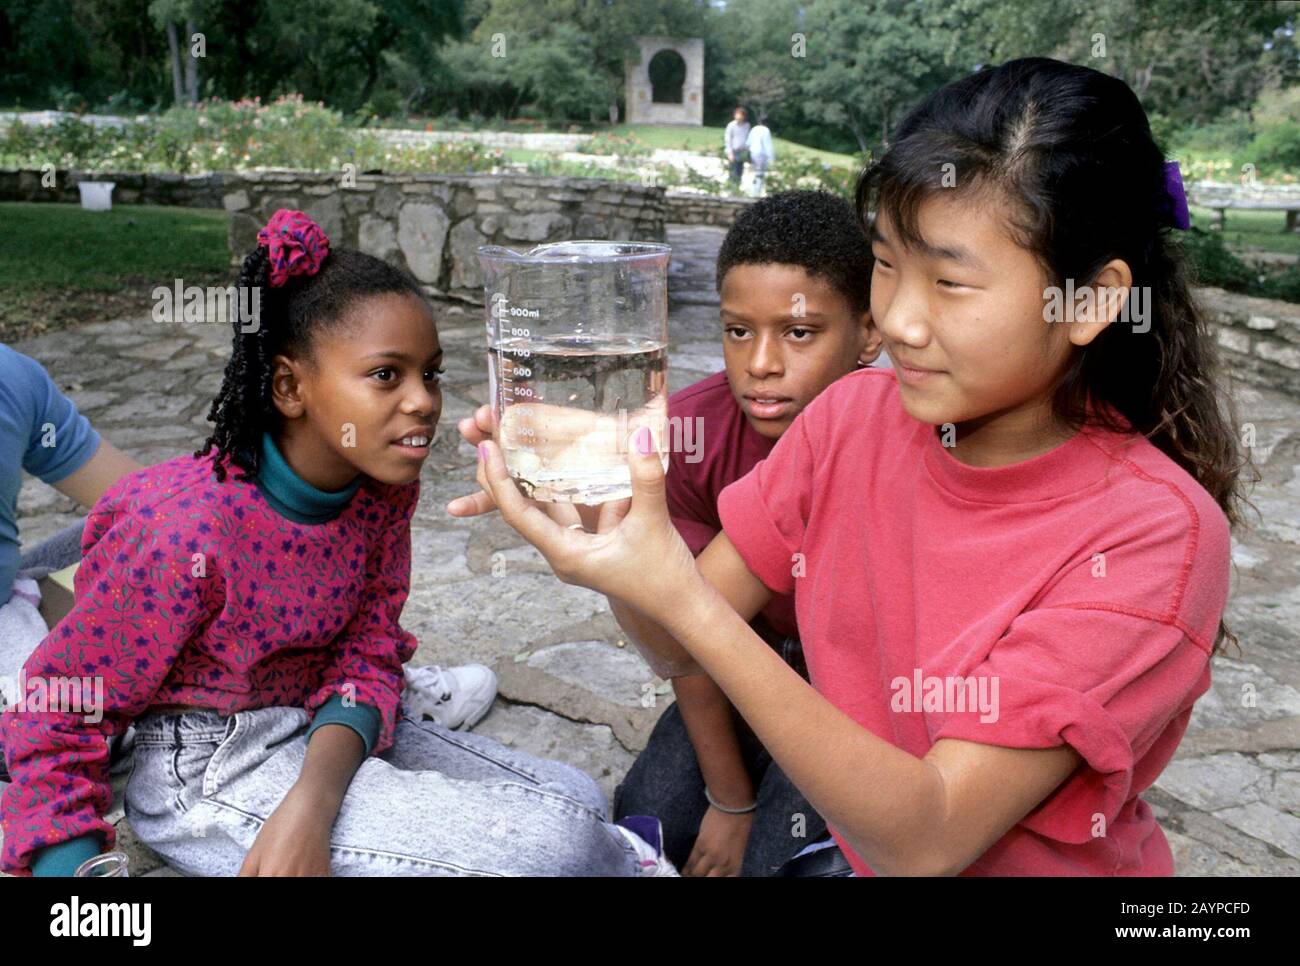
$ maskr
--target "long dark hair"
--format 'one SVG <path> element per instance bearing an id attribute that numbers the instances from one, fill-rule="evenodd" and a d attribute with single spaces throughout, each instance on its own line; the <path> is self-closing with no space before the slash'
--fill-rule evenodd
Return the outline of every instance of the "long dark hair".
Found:
<path id="1" fill-rule="evenodd" d="M 1173 208 L 1165 187 L 1164 160 L 1138 98 L 1123 81 L 1098 71 L 1045 58 L 1025 58 L 977 71 L 936 91 L 903 119 L 883 157 L 864 171 L 857 187 L 857 208 L 865 223 L 869 210 L 885 210 L 904 245 L 918 243 L 917 212 L 926 198 L 941 191 L 998 189 L 1014 203 L 1007 217 L 1020 245 L 1035 253 L 1051 283 L 1063 289 L 1070 278 L 1078 289 L 1094 283 L 1100 270 L 1112 259 L 1125 260 L 1132 272 L 1132 287 L 1150 290 L 1149 330 L 1139 334 L 1113 323 L 1086 347 L 1076 347 L 1053 393 L 1052 407 L 1059 422 L 1076 430 L 1089 421 L 1088 397 L 1106 402 L 1212 495 L 1233 527 L 1242 522 L 1246 505 L 1241 470 L 1251 464 L 1233 429 L 1238 425 L 1232 399 L 1217 386 L 1217 353 L 1207 319 L 1193 300 L 1182 249 L 1171 237 Z M 1125 430 L 1100 407 L 1095 421 L 1117 431 Z M 1215 648 L 1237 641 L 1221 621 Z M 956 186 L 945 187 L 944 172 L 955 174 Z"/>
<path id="2" fill-rule="evenodd" d="M 310 353 L 314 336 L 339 323 L 349 308 L 361 299 L 384 294 L 412 294 L 422 299 L 426 298 L 418 283 L 406 272 L 366 253 L 344 248 L 331 249 L 315 275 L 291 277 L 283 286 L 270 287 L 268 250 L 261 245 L 245 258 L 235 284 L 241 292 L 258 292 L 260 306 L 255 326 L 232 311 L 233 345 L 221 388 L 213 402 L 207 419 L 216 426 L 196 457 L 204 456 L 215 448 L 214 471 L 219 480 L 226 480 L 226 459 L 243 471 L 238 479 L 248 480 L 259 471 L 262 433 L 278 431 L 280 416 L 272 401 L 273 358 L 280 354 L 302 356 Z M 253 300 L 245 295 L 238 301 L 248 305 Z"/>

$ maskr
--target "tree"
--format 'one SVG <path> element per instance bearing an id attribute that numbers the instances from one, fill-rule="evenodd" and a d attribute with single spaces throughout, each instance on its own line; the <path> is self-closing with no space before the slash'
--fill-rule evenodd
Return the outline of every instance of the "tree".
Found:
<path id="1" fill-rule="evenodd" d="M 445 39 L 460 35 L 463 6 L 462 0 L 377 0 L 374 18 L 369 30 L 359 34 L 354 43 L 364 69 L 364 79 L 357 101 L 362 104 L 369 102 L 387 65 L 394 74 L 409 71 L 429 73 L 438 67 L 437 50 Z"/>
<path id="2" fill-rule="evenodd" d="M 973 65 L 960 62 L 951 40 L 958 27 L 944 3 L 921 0 L 813 0 L 807 10 L 807 53 L 799 74 L 805 110 L 812 117 L 848 128 L 864 155 L 875 144 L 886 143 L 891 129 L 903 112 L 932 90 L 968 71 Z"/>
<path id="3" fill-rule="evenodd" d="M 730 105 L 742 104 L 753 109 L 758 114 L 768 114 L 779 108 L 783 110 L 783 117 L 789 120 L 798 110 L 798 104 L 786 103 L 797 93 L 802 45 L 798 38 L 803 32 L 802 4 L 797 0 L 752 0 L 729 9 L 716 25 L 717 35 L 725 48 L 724 60 L 719 69 L 719 81 Z"/>
<path id="4" fill-rule="evenodd" d="M 485 49 L 499 37 L 507 52 L 500 65 L 520 95 L 519 83 L 534 83 L 546 73 L 541 64 L 555 65 L 567 59 L 577 65 L 573 92 L 547 100 L 552 107 L 563 103 L 573 119 L 587 120 L 592 114 L 586 100 L 598 94 L 606 99 L 601 115 L 617 104 L 627 60 L 637 52 L 631 40 L 635 35 L 703 36 L 714 12 L 705 0 L 480 0 L 466 9 L 466 22 L 472 26 L 472 39 Z M 516 53 L 532 61 L 521 66 L 509 62 Z M 523 100 L 517 96 L 511 112 Z"/>
<path id="5" fill-rule="evenodd" d="M 205 20 L 207 5 L 204 0 L 151 0 L 149 11 L 156 24 L 165 30 L 168 46 L 174 104 L 197 103 L 199 96 L 199 74 L 197 45 L 207 43 L 199 39 L 197 25 Z M 184 23 L 184 37 L 178 37 L 178 26 Z"/>
<path id="6" fill-rule="evenodd" d="M 600 70 L 588 40 L 575 26 L 558 24 L 544 36 L 525 40 L 513 55 L 505 58 L 508 77 L 522 96 L 530 99 L 548 119 L 559 121 L 571 118 L 594 120 L 605 110 L 614 94 L 607 75 Z"/>
<path id="7" fill-rule="evenodd" d="M 0 0 L 0 100 L 58 107 L 78 95 L 91 105 L 111 101 L 118 106 L 141 109 L 162 98 L 166 61 L 165 40 L 160 32 L 139 29 L 148 22 L 148 0 Z"/>
<path id="8" fill-rule="evenodd" d="M 1126 81 L 1149 112 L 1169 119 L 1176 124 L 1203 124 L 1231 110 L 1252 104 L 1262 89 L 1296 83 L 1297 59 L 1292 22 L 1300 5 L 1291 0 L 1237 3 L 1206 0 L 1026 0 L 1013 6 L 996 0 L 953 0 L 955 10 L 968 25 L 966 51 L 978 61 L 995 63 L 1021 56 L 1049 56 L 1102 70 Z"/>

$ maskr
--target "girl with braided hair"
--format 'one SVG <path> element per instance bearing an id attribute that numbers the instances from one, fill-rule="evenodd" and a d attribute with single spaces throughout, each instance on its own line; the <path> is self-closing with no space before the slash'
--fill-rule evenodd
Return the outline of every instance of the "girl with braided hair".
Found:
<path id="1" fill-rule="evenodd" d="M 235 318 L 232 353 L 210 415 L 215 430 L 200 451 L 127 475 L 104 494 L 87 522 L 73 610 L 40 645 L 24 667 L 29 678 L 102 677 L 104 699 L 95 716 L 24 706 L 0 717 L 0 733 L 13 781 L 3 797 L 3 867 L 14 874 L 65 875 L 112 843 L 107 741 L 135 722 L 135 765 L 125 791 L 125 814 L 139 837 L 181 873 L 231 875 L 658 874 L 659 828 L 652 819 L 607 823 L 604 795 L 588 776 L 565 765 L 513 752 L 490 740 L 402 713 L 403 667 L 418 643 L 399 623 L 410 579 L 410 523 L 442 402 L 438 377 L 443 356 L 431 308 L 411 276 L 369 255 L 331 247 L 323 231 L 303 213 L 281 209 L 261 232 L 237 282 L 252 294 L 253 319 Z"/>

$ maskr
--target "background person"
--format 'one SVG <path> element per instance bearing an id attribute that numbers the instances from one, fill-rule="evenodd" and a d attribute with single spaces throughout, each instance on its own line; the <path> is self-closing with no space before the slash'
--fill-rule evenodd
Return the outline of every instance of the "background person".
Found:
<path id="1" fill-rule="evenodd" d="M 754 178 L 751 192 L 754 197 L 762 196 L 765 186 L 765 178 L 768 168 L 775 158 L 773 139 L 767 123 L 766 115 L 760 115 L 757 124 L 752 127 L 747 139 L 747 147 L 753 167 Z"/>
<path id="2" fill-rule="evenodd" d="M 748 155 L 747 141 L 751 126 L 748 121 L 748 115 L 745 108 L 738 106 L 733 113 L 733 118 L 724 129 L 724 146 L 729 164 L 729 181 L 733 187 L 739 187 Z"/>

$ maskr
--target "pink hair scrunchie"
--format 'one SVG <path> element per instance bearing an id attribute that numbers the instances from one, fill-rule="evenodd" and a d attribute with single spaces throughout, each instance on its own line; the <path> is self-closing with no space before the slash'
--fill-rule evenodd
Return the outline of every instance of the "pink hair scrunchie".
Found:
<path id="1" fill-rule="evenodd" d="M 329 252 L 329 240 L 319 225 L 303 212 L 289 209 L 278 209 L 257 236 L 258 244 L 268 248 L 270 263 L 269 285 L 276 287 L 284 285 L 291 276 L 316 274 Z"/>

